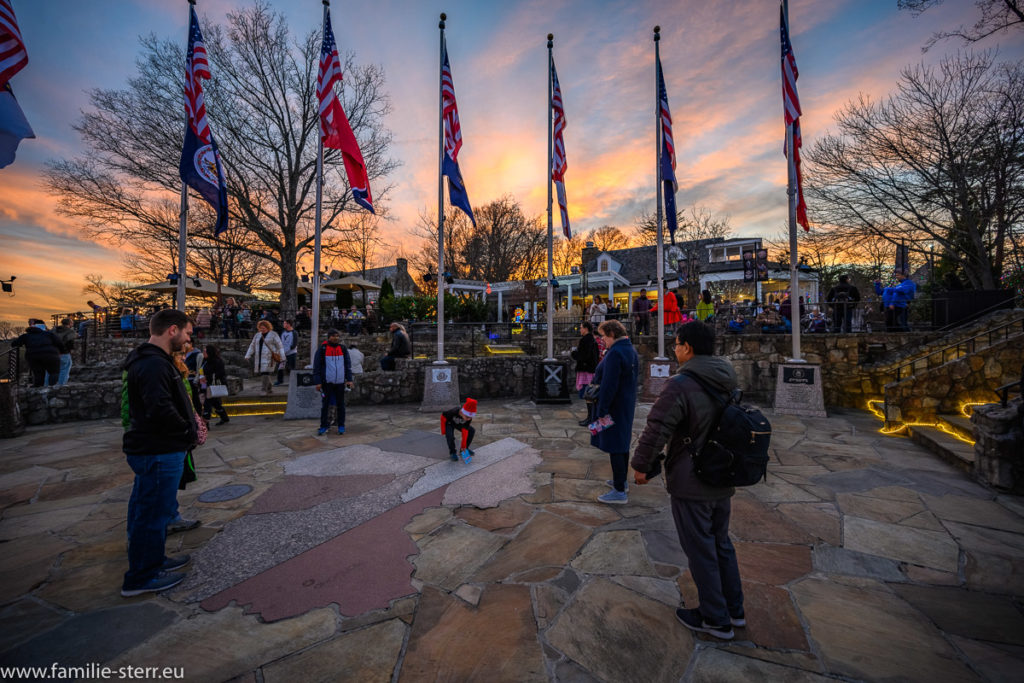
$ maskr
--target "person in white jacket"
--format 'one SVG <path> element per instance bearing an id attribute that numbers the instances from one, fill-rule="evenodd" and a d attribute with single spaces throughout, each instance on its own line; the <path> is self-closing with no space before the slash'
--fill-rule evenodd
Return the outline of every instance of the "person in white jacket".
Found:
<path id="1" fill-rule="evenodd" d="M 278 363 L 284 358 L 284 350 L 282 342 L 278 334 L 273 331 L 271 323 L 266 320 L 260 320 L 257 324 L 257 331 L 245 355 L 245 360 L 254 359 L 254 373 L 262 378 L 262 391 L 268 395 L 272 394 L 272 373 L 276 372 Z"/>
<path id="2" fill-rule="evenodd" d="M 354 344 L 350 344 L 347 348 L 348 348 L 351 365 L 351 371 L 353 375 L 364 373 L 363 364 L 365 357 L 363 353 L 359 350 L 358 350 Z"/>

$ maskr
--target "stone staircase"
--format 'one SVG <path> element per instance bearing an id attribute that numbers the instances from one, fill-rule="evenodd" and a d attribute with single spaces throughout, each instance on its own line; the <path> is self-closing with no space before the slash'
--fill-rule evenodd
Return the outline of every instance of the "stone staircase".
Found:
<path id="1" fill-rule="evenodd" d="M 970 417 L 972 406 L 996 401 L 995 388 L 1019 377 L 1024 359 L 1024 311 L 1016 310 L 986 319 L 986 328 L 979 330 L 975 324 L 969 337 L 961 330 L 943 345 L 929 344 L 904 354 L 900 361 L 887 369 L 893 380 L 885 385 L 884 398 L 872 402 L 881 409 L 876 413 L 885 420 L 887 433 L 905 430 L 913 440 L 946 461 L 970 473 L 975 465 L 974 432 Z"/>
<path id="2" fill-rule="evenodd" d="M 282 392 L 268 396 L 245 392 L 241 394 L 222 398 L 222 404 L 230 417 L 249 416 L 283 416 L 287 405 L 287 393 Z"/>

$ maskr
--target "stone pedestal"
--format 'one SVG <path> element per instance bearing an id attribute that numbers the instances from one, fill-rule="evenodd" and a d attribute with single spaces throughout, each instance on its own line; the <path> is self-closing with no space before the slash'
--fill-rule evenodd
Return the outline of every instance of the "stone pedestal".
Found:
<path id="1" fill-rule="evenodd" d="M 641 378 L 642 386 L 639 397 L 642 402 L 655 402 L 674 373 L 677 365 L 676 361 L 665 358 L 656 358 L 647 362 Z"/>
<path id="2" fill-rule="evenodd" d="M 452 364 L 438 365 L 432 365 L 425 366 L 423 397 L 420 408 L 420 412 L 437 412 L 451 408 L 461 403 L 459 386 L 458 367 Z"/>
<path id="3" fill-rule="evenodd" d="M 778 414 L 796 415 L 810 417 L 828 417 L 824 406 L 821 371 L 821 365 L 807 363 L 786 363 L 778 365 L 774 410 Z"/>
<path id="4" fill-rule="evenodd" d="M 998 403 L 974 407 L 971 419 L 976 440 L 974 477 L 982 483 L 1017 495 L 1024 493 L 1024 402 L 1018 399 L 1003 407 Z"/>
<path id="5" fill-rule="evenodd" d="M 319 419 L 322 405 L 322 398 L 314 383 L 312 370 L 306 369 L 292 371 L 289 376 L 289 384 L 287 405 L 284 417 L 285 420 L 300 419 Z"/>
<path id="6" fill-rule="evenodd" d="M 568 385 L 569 365 L 566 360 L 542 360 L 537 365 L 537 370 L 534 384 L 533 399 L 536 404 L 565 404 L 572 403 Z"/>

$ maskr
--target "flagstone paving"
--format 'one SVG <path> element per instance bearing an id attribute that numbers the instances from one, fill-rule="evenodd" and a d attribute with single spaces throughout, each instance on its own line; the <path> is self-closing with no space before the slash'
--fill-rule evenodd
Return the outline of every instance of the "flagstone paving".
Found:
<path id="1" fill-rule="evenodd" d="M 676 536 L 661 477 L 647 487 L 631 486 L 629 505 L 609 506 L 596 502 L 611 475 L 607 456 L 589 447 L 589 433 L 576 425 L 583 406 L 541 406 L 519 400 L 480 402 L 473 464 L 451 462 L 434 413 L 420 414 L 413 405 L 349 408 L 347 434 L 315 437 L 315 422 L 246 416 L 212 429 L 209 441 L 195 453 L 199 479 L 178 496 L 183 515 L 202 520 L 203 527 L 168 538 L 168 553 L 193 553 L 189 577 L 180 587 L 162 595 L 123 599 L 118 590 L 126 566 L 124 517 L 132 480 L 120 451 L 120 427 L 110 420 L 37 428 L 0 445 L 0 665 L 185 666 L 187 681 L 620 681 L 1019 680 L 1024 667 L 1024 500 L 985 489 L 904 438 L 878 434 L 878 423 L 866 413 L 842 411 L 822 420 L 770 415 L 775 430 L 768 482 L 739 491 L 733 501 L 732 531 L 742 574 L 748 624 L 731 644 L 685 630 L 675 621 L 674 607 L 697 605 L 697 594 Z M 223 501 L 214 489 L 237 486 L 241 496 Z M 649 406 L 640 405 L 633 430 L 642 429 Z"/>

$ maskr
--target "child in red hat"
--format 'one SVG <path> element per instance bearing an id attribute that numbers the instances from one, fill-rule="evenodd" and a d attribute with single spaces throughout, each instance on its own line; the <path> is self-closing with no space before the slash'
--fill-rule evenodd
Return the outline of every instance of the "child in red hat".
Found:
<path id="1" fill-rule="evenodd" d="M 472 398 L 467 398 L 463 406 L 444 411 L 441 415 L 441 432 L 445 435 L 450 452 L 451 461 L 457 461 L 460 455 L 466 464 L 471 463 L 473 452 L 469 447 L 476 431 L 470 424 L 477 411 L 477 401 Z M 458 453 L 455 449 L 454 432 L 457 428 L 462 431 L 461 448 Z"/>

